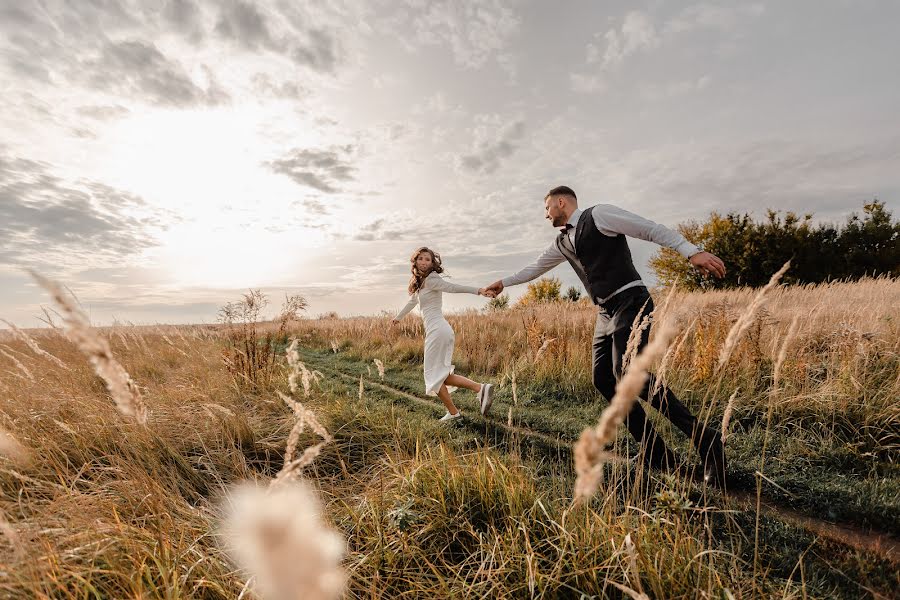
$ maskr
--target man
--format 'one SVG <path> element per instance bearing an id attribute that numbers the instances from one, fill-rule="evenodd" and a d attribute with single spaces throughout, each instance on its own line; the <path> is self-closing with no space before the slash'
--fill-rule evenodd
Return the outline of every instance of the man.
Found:
<path id="1" fill-rule="evenodd" d="M 725 264 L 716 256 L 700 250 L 675 231 L 612 205 L 601 204 L 580 210 L 575 192 L 570 187 L 560 186 L 551 190 L 544 198 L 546 217 L 560 233 L 551 245 L 529 266 L 484 288 L 485 294 L 496 296 L 507 287 L 531 281 L 567 260 L 583 283 L 588 295 L 599 308 L 592 345 L 593 384 L 608 401 L 613 398 L 617 381 L 622 375 L 623 357 L 635 319 L 639 314 L 648 315 L 653 309 L 652 300 L 634 265 L 625 235 L 646 240 L 678 251 L 702 272 L 722 278 L 725 274 Z M 705 481 L 725 487 L 725 455 L 720 433 L 709 427 L 704 427 L 666 386 L 657 386 L 652 374 L 640 395 L 689 437 L 700 453 L 703 464 Z M 626 420 L 627 427 L 636 440 L 644 445 L 644 459 L 650 466 L 667 469 L 676 465 L 675 457 L 650 423 L 641 404 L 636 402 Z M 649 342 L 649 327 L 640 336 L 639 351 Z"/>

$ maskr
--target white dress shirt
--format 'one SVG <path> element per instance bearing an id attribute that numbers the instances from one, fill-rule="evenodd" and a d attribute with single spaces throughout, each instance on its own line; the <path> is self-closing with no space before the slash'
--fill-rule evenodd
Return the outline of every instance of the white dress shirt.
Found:
<path id="1" fill-rule="evenodd" d="M 601 234 L 614 237 L 620 234 L 652 242 L 677 251 L 686 258 L 700 252 L 699 248 L 685 239 L 679 232 L 618 207 L 607 204 L 598 204 L 584 210 L 590 211 L 596 226 Z M 534 262 L 511 276 L 501 279 L 505 288 L 533 280 L 566 260 L 554 241 Z M 568 221 L 573 227 L 568 230 L 568 235 L 574 249 L 576 226 L 583 211 L 577 208 L 570 217 Z M 616 294 L 630 288 L 645 285 L 638 279 L 624 285 L 605 298 L 598 298 L 599 302 L 603 303 Z"/>

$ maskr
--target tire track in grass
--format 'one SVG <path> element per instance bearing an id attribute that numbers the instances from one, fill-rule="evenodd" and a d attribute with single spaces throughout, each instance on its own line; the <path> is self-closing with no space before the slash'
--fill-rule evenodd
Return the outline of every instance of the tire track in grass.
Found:
<path id="1" fill-rule="evenodd" d="M 867 551 L 888 560 L 896 565 L 900 565 L 900 539 L 889 533 L 869 530 L 850 524 L 830 522 L 775 503 L 768 499 L 763 498 L 760 504 L 761 511 L 766 515 L 806 530 L 820 537 L 829 539 L 859 550 Z M 561 458 L 571 459 L 572 447 L 571 442 L 562 441 L 559 436 L 555 437 L 520 426 L 512 425 L 490 416 L 478 416 L 492 428 L 533 440 L 556 451 Z M 364 385 L 389 393 L 429 409 L 446 410 L 442 402 L 429 400 L 382 382 L 364 378 Z M 755 512 L 756 493 L 745 490 L 729 489 L 726 498 L 726 503 L 746 512 Z M 307 354 L 306 358 L 315 363 L 320 370 L 332 373 L 358 386 L 359 376 L 347 373 L 335 367 L 323 363 L 320 357 L 313 357 Z M 464 415 L 463 419 L 475 422 L 473 418 Z"/>

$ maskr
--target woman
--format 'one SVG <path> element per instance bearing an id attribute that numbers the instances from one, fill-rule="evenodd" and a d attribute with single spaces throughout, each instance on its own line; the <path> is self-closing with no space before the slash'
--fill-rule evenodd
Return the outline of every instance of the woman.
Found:
<path id="1" fill-rule="evenodd" d="M 440 397 L 448 411 L 440 420 L 449 421 L 463 416 L 450 397 L 450 392 L 461 386 L 477 393 L 482 415 L 487 414 L 493 400 L 493 385 L 488 383 L 478 383 L 454 373 L 452 359 L 455 337 L 453 330 L 442 314 L 442 292 L 481 294 L 482 290 L 474 287 L 455 284 L 444 280 L 439 274 L 443 272 L 440 255 L 426 247 L 420 247 L 410 258 L 412 275 L 408 288 L 410 300 L 391 322 L 395 326 L 418 302 L 425 329 L 424 372 L 426 394 Z"/>

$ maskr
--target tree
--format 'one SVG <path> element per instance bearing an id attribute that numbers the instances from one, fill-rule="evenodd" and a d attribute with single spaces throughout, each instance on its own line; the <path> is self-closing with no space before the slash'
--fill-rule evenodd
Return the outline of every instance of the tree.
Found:
<path id="1" fill-rule="evenodd" d="M 509 294 L 504 293 L 491 299 L 486 306 L 487 311 L 499 311 L 507 309 L 509 304 Z"/>
<path id="2" fill-rule="evenodd" d="M 572 302 L 577 302 L 581 297 L 581 292 L 575 286 L 571 286 L 567 289 L 564 297 L 568 300 Z"/>
<path id="3" fill-rule="evenodd" d="M 528 284 L 527 291 L 520 299 L 518 304 L 521 306 L 558 301 L 560 297 L 561 281 L 555 277 L 546 277 Z"/>
<path id="4" fill-rule="evenodd" d="M 693 289 L 703 287 L 726 288 L 744 285 L 755 287 L 764 285 L 772 273 L 776 271 L 788 260 L 792 260 L 792 267 L 782 280 L 788 283 L 817 283 L 837 279 L 855 279 L 866 275 L 899 274 L 900 267 L 900 224 L 893 221 L 884 204 L 876 200 L 864 206 L 863 218 L 852 213 L 843 227 L 825 223 L 814 225 L 811 214 L 800 216 L 792 212 L 785 213 L 769 210 L 764 221 L 756 223 L 749 214 L 730 213 L 724 216 L 714 212 L 705 223 L 689 222 L 678 226 L 679 231 L 691 242 L 720 257 L 726 263 L 727 275 L 721 280 L 704 277 L 674 250 L 662 249 L 649 261 L 661 283 L 668 286 L 677 282 L 682 288 Z"/>

